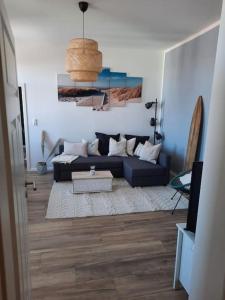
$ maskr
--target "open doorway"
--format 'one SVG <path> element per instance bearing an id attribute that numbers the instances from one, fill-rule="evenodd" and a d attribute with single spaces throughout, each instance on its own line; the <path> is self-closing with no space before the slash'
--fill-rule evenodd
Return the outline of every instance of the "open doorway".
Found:
<path id="1" fill-rule="evenodd" d="M 22 88 L 20 85 L 18 88 L 19 95 L 20 111 L 21 120 L 22 134 L 23 153 L 24 157 L 24 166 L 26 170 L 27 168 L 27 162 L 26 139 L 25 133 L 24 116 L 23 101 L 23 97 Z"/>
<path id="2" fill-rule="evenodd" d="M 23 152 L 24 160 L 24 165 L 25 169 L 29 171 L 30 169 L 30 155 L 29 140 L 28 121 L 27 109 L 26 92 L 26 86 L 25 84 L 21 84 L 18 88 L 19 102 L 21 119 L 22 135 Z"/>

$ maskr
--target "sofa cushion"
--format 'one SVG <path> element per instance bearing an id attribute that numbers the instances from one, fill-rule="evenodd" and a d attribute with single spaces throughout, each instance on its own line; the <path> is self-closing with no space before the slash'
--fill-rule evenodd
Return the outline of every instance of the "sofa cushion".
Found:
<path id="1" fill-rule="evenodd" d="M 72 142 L 64 141 L 64 154 L 67 155 L 72 155 L 76 156 L 87 157 L 88 155 L 87 146 L 87 142 L 80 142 L 82 143 Z"/>
<path id="2" fill-rule="evenodd" d="M 139 159 L 145 161 L 150 162 L 156 165 L 158 158 L 161 148 L 162 145 L 160 144 L 153 145 L 148 141 L 147 140 L 140 151 L 140 155 Z"/>
<path id="3" fill-rule="evenodd" d="M 88 142 L 84 139 L 82 139 L 83 144 L 84 143 L 87 142 L 87 145 L 88 155 L 98 156 L 102 155 L 99 152 L 98 147 L 99 149 L 99 139 L 96 138 L 96 139 L 90 142 Z"/>
<path id="4" fill-rule="evenodd" d="M 104 170 L 118 168 L 123 168 L 123 161 L 121 157 L 117 157 L 99 156 L 90 156 L 86 158 L 82 157 L 80 157 L 70 164 L 71 165 L 65 164 L 61 164 L 61 169 L 68 169 L 69 166 L 70 168 L 70 170 L 89 170 L 92 165 L 96 166 L 96 169 L 100 169 Z"/>
<path id="5" fill-rule="evenodd" d="M 126 151 L 129 156 L 134 156 L 134 151 L 136 140 L 136 138 L 132 138 L 132 139 L 127 140 Z"/>
<path id="6" fill-rule="evenodd" d="M 143 136 L 129 135 L 125 135 L 125 138 L 128 140 L 135 138 L 136 138 L 135 147 L 134 145 L 134 150 L 135 150 L 139 143 L 145 144 L 144 143 L 149 140 L 150 137 L 148 136 Z"/>
<path id="7" fill-rule="evenodd" d="M 135 150 L 134 155 L 135 156 L 140 157 L 140 155 L 141 151 L 144 146 L 142 143 L 139 143 Z"/>
<path id="8" fill-rule="evenodd" d="M 153 176 L 161 176 L 165 174 L 165 168 L 161 166 L 158 164 L 152 164 L 152 163 L 140 160 L 138 158 L 134 157 L 130 157 L 128 158 L 124 158 L 124 168 L 126 168 L 126 170 L 132 177 L 136 177 L 136 176 L 140 177 Z"/>
<path id="9" fill-rule="evenodd" d="M 109 142 L 110 138 L 112 138 L 117 141 L 119 141 L 120 137 L 120 134 L 113 135 L 109 135 L 102 133 L 96 132 L 95 134 L 97 139 L 98 137 L 99 141 L 99 149 L 98 149 L 101 155 L 108 155 L 109 151 Z"/>
<path id="10" fill-rule="evenodd" d="M 108 156 L 114 156 L 127 157 L 126 148 L 127 144 L 127 140 L 124 138 L 123 138 L 119 141 L 118 142 L 111 138 L 110 137 L 109 147 L 109 151 Z"/>

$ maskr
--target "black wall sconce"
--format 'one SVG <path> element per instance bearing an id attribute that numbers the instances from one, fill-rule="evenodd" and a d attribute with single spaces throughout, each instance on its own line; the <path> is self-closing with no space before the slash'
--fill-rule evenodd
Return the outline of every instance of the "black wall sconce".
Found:
<path id="1" fill-rule="evenodd" d="M 156 140 L 160 140 L 162 139 L 162 135 L 156 131 L 157 123 L 157 111 L 158 101 L 157 99 L 153 102 L 147 102 L 145 105 L 146 109 L 150 109 L 154 104 L 155 106 L 155 117 L 153 118 L 151 118 L 150 122 L 150 126 L 154 127 L 154 144 L 155 146 L 155 142 Z"/>

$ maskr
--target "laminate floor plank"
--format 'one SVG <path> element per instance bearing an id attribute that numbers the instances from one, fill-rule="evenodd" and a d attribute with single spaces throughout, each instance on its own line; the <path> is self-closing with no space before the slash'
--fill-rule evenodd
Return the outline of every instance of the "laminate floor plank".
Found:
<path id="1" fill-rule="evenodd" d="M 41 176 L 34 173 L 27 173 L 28 181 L 36 180 L 37 192 L 29 188 L 28 197 L 29 236 L 30 250 L 30 266 L 32 286 L 32 300 L 188 300 L 187 293 L 183 290 L 173 291 L 172 286 L 177 232 L 175 223 L 185 222 L 187 211 L 178 209 L 173 217 L 169 211 L 141 213 L 113 216 L 92 217 L 86 218 L 49 220 L 45 219 L 48 201 L 53 181 L 51 173 Z"/>

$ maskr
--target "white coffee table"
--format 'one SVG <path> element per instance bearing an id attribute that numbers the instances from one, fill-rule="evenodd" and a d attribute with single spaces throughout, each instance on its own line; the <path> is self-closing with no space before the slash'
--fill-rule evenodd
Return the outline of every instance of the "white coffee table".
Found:
<path id="1" fill-rule="evenodd" d="M 112 182 L 113 176 L 111 172 L 109 171 L 97 171 L 96 170 L 95 175 L 91 175 L 89 171 L 84 171 L 80 172 L 72 172 L 73 192 L 74 194 L 79 193 L 109 192 L 112 191 Z"/>

